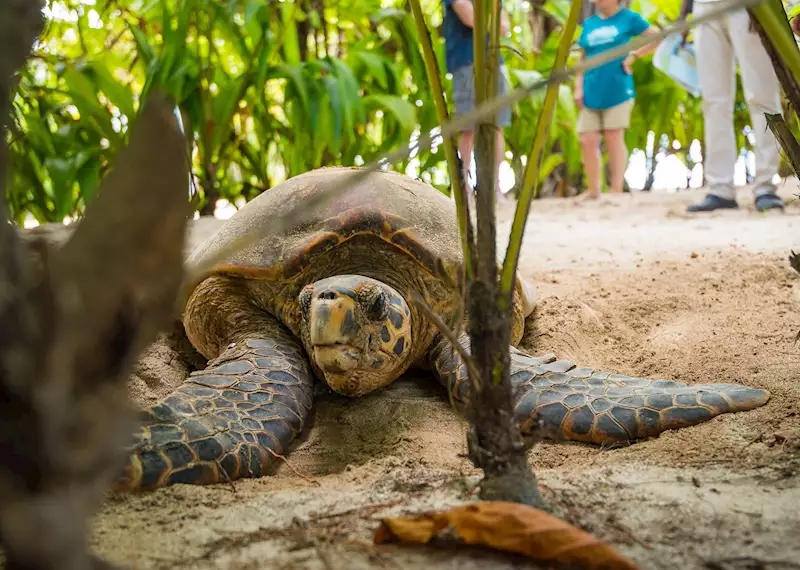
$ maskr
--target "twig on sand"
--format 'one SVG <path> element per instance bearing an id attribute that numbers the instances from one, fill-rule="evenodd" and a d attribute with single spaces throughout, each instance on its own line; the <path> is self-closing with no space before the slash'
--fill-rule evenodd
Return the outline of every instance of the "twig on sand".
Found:
<path id="1" fill-rule="evenodd" d="M 227 482 L 231 488 L 232 492 L 236 494 L 236 488 L 227 471 L 219 460 L 217 458 L 216 462 L 217 466 Z"/>
<path id="2" fill-rule="evenodd" d="M 327 514 L 317 515 L 313 517 L 315 520 L 319 520 L 331 518 L 336 518 L 358 513 L 362 513 L 365 511 L 377 511 L 399 505 L 403 501 L 397 500 L 383 502 L 363 505 L 345 510 Z"/>
<path id="3" fill-rule="evenodd" d="M 709 570 L 769 570 L 796 569 L 800 568 L 800 563 L 784 560 L 774 560 L 762 559 L 746 556 L 732 557 L 716 560 L 709 560 L 705 561 L 705 567 Z"/>
<path id="4" fill-rule="evenodd" d="M 765 435 L 764 431 L 759 433 L 753 438 L 748 441 L 739 451 L 740 454 L 746 450 L 748 448 L 755 443 L 762 441 Z"/>
<path id="5" fill-rule="evenodd" d="M 629 538 L 644 548 L 648 550 L 652 550 L 652 546 L 648 543 L 636 535 L 632 529 L 626 525 L 618 521 L 613 524 Z"/>
<path id="6" fill-rule="evenodd" d="M 479 373 L 476 368 L 474 360 L 459 342 L 454 333 L 444 322 L 425 302 L 419 293 L 411 291 L 411 302 L 421 309 L 434 325 L 447 339 L 451 344 L 453 348 L 461 357 L 468 369 L 470 377 L 476 380 L 480 377 Z"/>
<path id="7" fill-rule="evenodd" d="M 340 541 L 354 546 L 356 546 L 365 551 L 367 555 L 375 560 L 384 567 L 388 564 L 395 568 L 402 568 L 397 562 L 392 559 L 386 549 L 366 541 L 357 539 L 345 538 Z"/>
<path id="8" fill-rule="evenodd" d="M 314 479 L 304 475 L 299 472 L 286 458 L 286 457 L 272 450 L 267 447 L 267 451 L 275 457 L 283 461 L 294 474 L 307 482 L 311 483 L 317 486 L 320 486 L 320 483 Z"/>

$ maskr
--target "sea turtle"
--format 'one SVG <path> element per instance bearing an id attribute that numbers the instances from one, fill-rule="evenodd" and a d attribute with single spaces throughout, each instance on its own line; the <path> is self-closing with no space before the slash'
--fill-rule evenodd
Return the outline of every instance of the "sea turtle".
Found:
<path id="1" fill-rule="evenodd" d="M 266 474 L 278 454 L 283 454 L 303 428 L 313 404 L 315 381 L 340 394 L 356 397 L 388 385 L 412 366 L 428 369 L 462 406 L 468 394 L 465 365 L 447 340 L 409 297 L 414 290 L 451 328 L 458 324 L 460 300 L 458 286 L 462 259 L 454 202 L 431 186 L 398 173 L 377 171 L 346 190 L 342 195 L 309 208 L 307 202 L 353 171 L 349 168 L 322 168 L 292 178 L 250 201 L 189 256 L 188 265 L 203 261 L 250 229 L 268 227 L 274 218 L 302 211 L 302 221 L 282 234 L 269 234 L 255 244 L 233 254 L 192 285 L 182 320 L 187 338 L 209 362 L 205 369 L 193 372 L 176 391 L 144 412 L 134 437 L 130 455 L 114 486 L 118 489 L 149 489 L 176 483 L 207 484 Z M 633 441 L 669 430 L 706 421 L 719 414 L 757 408 L 770 399 L 767 391 L 731 384 L 685 385 L 675 381 L 640 379 L 580 367 L 569 361 L 532 357 L 515 348 L 523 336 L 525 319 L 534 309 L 534 289 L 519 279 L 515 289 L 511 353 L 515 408 L 523 430 L 543 424 L 568 439 L 597 444 Z M 468 348 L 468 338 L 462 333 L 461 344 Z"/>

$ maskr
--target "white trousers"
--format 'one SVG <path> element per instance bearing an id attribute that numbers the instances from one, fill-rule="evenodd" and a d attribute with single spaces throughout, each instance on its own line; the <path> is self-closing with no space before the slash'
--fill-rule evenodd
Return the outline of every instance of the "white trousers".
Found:
<path id="1" fill-rule="evenodd" d="M 755 197 L 776 190 L 772 181 L 779 168 L 780 154 L 778 145 L 766 122 L 764 113 L 781 114 L 780 85 L 768 55 L 757 33 L 749 31 L 749 14 L 743 10 L 726 14 L 719 18 L 699 25 L 695 33 L 696 56 L 702 99 L 705 129 L 705 144 L 703 165 L 706 181 L 712 194 L 728 199 L 735 199 L 734 169 L 738 154 L 733 124 L 733 111 L 736 89 L 735 65 L 738 60 L 745 98 L 748 106 L 755 138 L 754 154 L 756 171 L 753 189 Z M 718 2 L 694 2 L 694 14 L 698 16 L 717 8 Z"/>

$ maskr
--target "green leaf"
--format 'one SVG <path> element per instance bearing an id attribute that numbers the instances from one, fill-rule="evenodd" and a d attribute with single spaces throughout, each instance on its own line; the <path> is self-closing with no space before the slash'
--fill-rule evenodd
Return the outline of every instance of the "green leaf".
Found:
<path id="1" fill-rule="evenodd" d="M 96 191 L 99 186 L 101 178 L 100 174 L 101 164 L 99 160 L 87 160 L 78 170 L 76 174 L 76 180 L 79 186 L 79 193 L 84 203 L 87 204 L 94 198 Z"/>
<path id="2" fill-rule="evenodd" d="M 74 68 L 70 67 L 65 72 L 63 76 L 71 95 L 80 99 L 84 102 L 89 104 L 96 103 L 99 107 L 99 102 L 97 102 L 95 87 L 90 79 L 85 75 Z"/>
<path id="3" fill-rule="evenodd" d="M 128 28 L 134 37 L 137 47 L 138 53 L 146 67 L 148 68 L 155 58 L 156 57 L 155 52 L 144 33 L 141 29 L 129 23 L 127 24 Z"/>
<path id="4" fill-rule="evenodd" d="M 289 1 L 282 2 L 282 16 L 283 46 L 284 56 L 288 65 L 297 65 L 301 63 L 300 52 L 295 14 L 298 9 L 297 5 Z"/>
<path id="5" fill-rule="evenodd" d="M 345 128 L 351 133 L 355 125 L 364 123 L 366 119 L 364 110 L 359 91 L 359 86 L 350 68 L 342 61 L 337 58 L 332 58 L 332 63 L 339 81 L 346 119 Z"/>
<path id="6" fill-rule="evenodd" d="M 119 109 L 121 113 L 130 118 L 135 117 L 134 101 L 133 94 L 130 89 L 113 78 L 107 67 L 100 62 L 96 62 L 92 64 L 92 69 L 99 87 L 111 103 Z"/>
<path id="7" fill-rule="evenodd" d="M 86 75 L 70 67 L 64 74 L 64 80 L 76 106 L 83 117 L 100 133 L 107 138 L 112 145 L 116 146 L 120 136 L 114 129 L 111 123 L 111 117 L 106 109 L 102 106 L 97 98 L 95 87 Z"/>
<path id="8" fill-rule="evenodd" d="M 564 163 L 564 156 L 561 154 L 549 154 L 543 161 L 539 173 L 539 184 L 543 183 L 551 175 L 555 168 Z"/>
<path id="9" fill-rule="evenodd" d="M 309 97 L 302 68 L 298 63 L 298 65 L 280 64 L 274 70 L 274 75 L 287 79 L 290 87 L 300 98 L 305 113 L 309 114 Z"/>
<path id="10" fill-rule="evenodd" d="M 248 25 L 253 18 L 258 15 L 261 10 L 266 10 L 266 6 L 259 0 L 250 0 L 246 2 L 245 7 L 244 14 L 245 24 Z"/>
<path id="11" fill-rule="evenodd" d="M 570 4 L 569 0 L 549 0 L 543 5 L 544 12 L 552 16 L 558 23 L 563 25 L 566 21 L 568 17 L 570 8 Z"/>
<path id="12" fill-rule="evenodd" d="M 73 164 L 70 159 L 55 157 L 49 157 L 45 159 L 45 167 L 52 180 L 53 188 L 53 196 L 55 214 L 57 219 L 61 220 L 69 214 L 72 204 L 73 168 Z"/>
<path id="13" fill-rule="evenodd" d="M 362 51 L 359 51 L 351 54 L 351 58 L 355 60 L 360 60 L 366 68 L 369 73 L 377 82 L 380 87 L 385 90 L 389 89 L 387 72 L 384 58 L 376 54 Z"/>
<path id="14" fill-rule="evenodd" d="M 332 145 L 334 152 L 338 152 L 341 139 L 341 135 L 343 118 L 341 97 L 338 83 L 335 78 L 330 75 L 326 75 L 321 79 L 326 88 L 330 103 L 331 117 L 332 121 L 333 135 Z"/>
<path id="15" fill-rule="evenodd" d="M 232 125 L 233 118 L 238 108 L 244 84 L 249 80 L 248 76 L 244 74 L 226 83 L 222 88 L 218 95 L 214 98 L 212 115 L 211 120 L 213 120 L 216 126 L 213 138 L 213 145 L 212 149 L 205 149 L 214 153 L 218 152 L 222 145 L 227 142 L 228 134 Z"/>
<path id="16" fill-rule="evenodd" d="M 367 96 L 362 99 L 364 107 L 368 109 L 379 109 L 392 114 L 402 128 L 407 131 L 413 131 L 416 127 L 416 107 L 400 96 L 381 94 L 373 94 Z"/>

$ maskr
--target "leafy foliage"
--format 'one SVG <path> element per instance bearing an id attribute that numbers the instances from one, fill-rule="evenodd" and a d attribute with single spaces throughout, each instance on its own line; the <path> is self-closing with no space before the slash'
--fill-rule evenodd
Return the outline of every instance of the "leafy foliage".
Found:
<path id="1" fill-rule="evenodd" d="M 125 144 L 128 128 L 151 89 L 161 89 L 177 100 L 185 124 L 200 212 L 212 214 L 219 198 L 239 204 L 289 177 L 319 166 L 363 164 L 437 126 L 438 120 L 412 14 L 400 0 L 345 1 L 327 5 L 323 0 L 288 0 L 272 4 L 254 0 L 231 0 L 211 4 L 194 0 L 46 0 L 48 26 L 28 66 L 19 77 L 10 136 L 14 177 L 7 193 L 13 217 L 19 224 L 32 217 L 40 223 L 80 218 L 117 151 Z M 703 133 L 700 103 L 643 59 L 634 68 L 638 97 L 627 137 L 629 148 L 647 148 L 650 133 L 686 147 Z M 505 5 L 511 16 L 513 38 L 504 40 L 504 54 L 513 86 L 537 80 L 550 71 L 569 7 L 568 0 L 535 0 Z M 581 183 L 582 163 L 575 126 L 578 115 L 569 85 L 562 85 L 542 169 L 540 195 L 564 194 Z M 517 104 L 505 136 L 511 164 L 518 184 L 533 140 L 544 97 L 543 91 Z M 450 193 L 443 149 L 436 146 L 392 167 L 416 176 Z M 676 18 L 680 0 L 633 0 L 630 5 L 657 26 Z M 434 34 L 434 47 L 448 102 L 452 100 L 452 86 L 445 69 L 442 34 Z M 437 27 L 443 18 L 440 0 L 424 0 L 425 19 Z M 749 120 L 740 90 L 736 118 L 738 132 Z"/>

